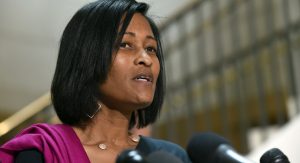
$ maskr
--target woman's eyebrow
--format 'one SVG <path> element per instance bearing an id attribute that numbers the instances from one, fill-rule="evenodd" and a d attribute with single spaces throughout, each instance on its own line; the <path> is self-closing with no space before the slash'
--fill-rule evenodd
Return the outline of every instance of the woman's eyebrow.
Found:
<path id="1" fill-rule="evenodd" d="M 146 38 L 151 39 L 155 41 L 157 41 L 156 38 L 152 37 L 154 36 L 148 35 L 147 34 Z"/>
<path id="2" fill-rule="evenodd" d="M 133 32 L 125 32 L 124 35 L 127 34 L 132 36 L 135 37 L 137 35 Z M 153 37 L 154 36 L 149 35 L 147 35 L 146 37 L 147 39 L 151 39 L 155 41 L 157 40 Z"/>
<path id="3" fill-rule="evenodd" d="M 123 34 L 127 34 L 135 37 L 137 35 L 135 33 L 131 32 L 126 32 Z"/>

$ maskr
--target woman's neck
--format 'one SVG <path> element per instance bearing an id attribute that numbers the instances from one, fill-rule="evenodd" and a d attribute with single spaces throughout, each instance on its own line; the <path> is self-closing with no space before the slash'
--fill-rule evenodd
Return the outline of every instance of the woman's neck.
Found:
<path id="1" fill-rule="evenodd" d="M 83 144 L 90 145 L 94 144 L 98 144 L 104 142 L 108 144 L 112 144 L 117 146 L 121 146 L 128 145 L 130 141 L 130 133 L 128 133 L 129 123 L 131 114 L 129 113 L 122 113 L 116 110 L 106 109 L 108 108 L 104 107 L 93 117 L 92 121 L 87 127 L 83 129 L 77 128 L 75 127 L 74 129 Z"/>

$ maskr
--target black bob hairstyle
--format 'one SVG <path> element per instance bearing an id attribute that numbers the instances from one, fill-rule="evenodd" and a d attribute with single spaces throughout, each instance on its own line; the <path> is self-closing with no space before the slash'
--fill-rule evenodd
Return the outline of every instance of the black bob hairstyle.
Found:
<path id="1" fill-rule="evenodd" d="M 161 109 L 163 102 L 165 90 L 165 75 L 164 62 L 158 28 L 152 20 L 146 15 L 148 8 L 147 3 L 139 3 L 134 0 L 98 0 L 82 7 L 72 18 L 64 30 L 61 40 L 56 68 L 51 87 L 52 102 L 59 118 L 63 123 L 75 126 L 84 127 L 92 120 L 86 115 L 91 115 L 95 113 L 98 107 L 99 96 L 101 93 L 99 90 L 99 84 L 103 83 L 106 79 L 112 62 L 112 55 L 114 50 L 118 50 L 115 45 L 119 44 L 134 13 L 139 13 L 143 14 L 150 24 L 153 34 L 157 41 L 158 47 L 157 55 L 160 65 L 160 69 L 153 101 L 148 107 L 140 109 L 132 113 L 129 127 L 131 128 L 137 123 L 138 128 L 142 128 L 154 122 L 157 118 Z"/>

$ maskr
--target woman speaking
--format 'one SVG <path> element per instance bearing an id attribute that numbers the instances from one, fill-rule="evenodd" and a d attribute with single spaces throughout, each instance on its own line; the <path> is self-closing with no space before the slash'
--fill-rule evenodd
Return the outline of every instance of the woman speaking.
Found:
<path id="1" fill-rule="evenodd" d="M 135 126 L 142 128 L 154 122 L 157 118 L 163 103 L 165 89 L 164 66 L 163 56 L 158 29 L 154 22 L 146 14 L 149 5 L 143 3 L 139 3 L 133 0 L 98 0 L 82 7 L 72 18 L 66 27 L 62 35 L 56 68 L 51 88 L 52 102 L 56 112 L 62 124 L 34 124 L 3 145 L 0 149 L 0 159 L 3 163 L 16 162 L 25 162 L 29 160 L 33 162 L 60 163 L 113 163 L 121 152 L 127 149 L 138 149 L 146 155 L 157 150 L 163 150 L 176 156 L 184 162 L 190 162 L 186 153 L 182 148 L 175 144 L 170 142 L 133 134 L 129 130 Z"/>

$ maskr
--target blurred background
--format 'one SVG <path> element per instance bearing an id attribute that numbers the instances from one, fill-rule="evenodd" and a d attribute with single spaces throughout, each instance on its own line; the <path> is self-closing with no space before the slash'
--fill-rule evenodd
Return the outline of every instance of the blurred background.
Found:
<path id="1" fill-rule="evenodd" d="M 159 120 L 152 128 L 152 136 L 173 141 L 185 147 L 192 134 L 198 132 L 211 131 L 223 136 L 232 142 L 233 147 L 239 152 L 258 162 L 259 157 L 267 150 L 274 147 L 280 148 L 289 158 L 291 162 L 300 162 L 300 156 L 296 154 L 300 149 L 297 139 L 300 135 L 300 120 L 299 116 L 300 106 L 300 0 L 150 0 L 139 0 L 151 4 L 149 15 L 158 23 L 161 32 L 165 58 L 167 77 L 167 94 L 162 113 Z M 55 67 L 60 37 L 64 28 L 74 13 L 83 5 L 93 0 L 29 0 L 25 1 L 9 0 L 1 0 L 0 7 L 0 145 L 16 134 L 21 129 L 33 123 L 43 122 L 58 123 L 48 93 Z"/>

